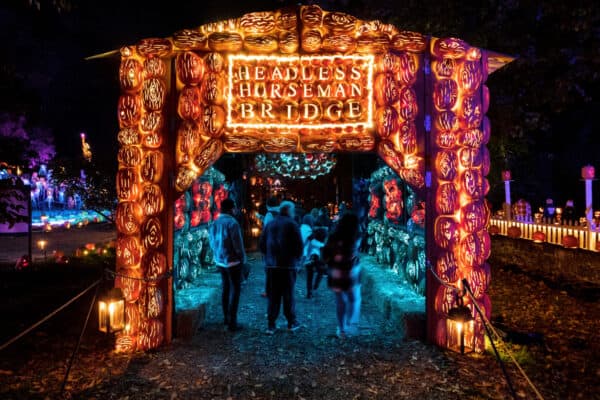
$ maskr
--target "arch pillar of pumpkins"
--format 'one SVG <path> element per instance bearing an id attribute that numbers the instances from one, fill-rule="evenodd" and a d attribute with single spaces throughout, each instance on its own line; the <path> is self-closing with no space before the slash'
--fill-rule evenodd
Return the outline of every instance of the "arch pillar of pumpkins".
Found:
<path id="1" fill-rule="evenodd" d="M 377 21 L 360 20 L 346 13 L 327 11 L 313 5 L 246 14 L 236 18 L 179 31 L 167 38 L 150 38 L 120 49 L 121 61 L 119 72 L 121 94 L 118 101 L 119 141 L 117 184 L 118 204 L 116 218 L 118 232 L 115 286 L 121 289 L 125 298 L 126 329 L 116 335 L 116 351 L 152 350 L 172 340 L 172 307 L 173 200 L 225 152 L 302 152 L 306 153 L 367 152 L 376 153 L 426 200 L 427 257 L 432 271 L 427 276 L 427 329 L 429 341 L 448 348 L 447 316 L 458 300 L 450 286 L 459 286 L 466 278 L 479 305 L 489 319 L 492 306 L 487 292 L 490 281 L 490 238 L 486 227 L 491 213 L 484 199 L 488 191 L 490 121 L 485 115 L 489 106 L 489 92 L 485 82 L 489 72 L 512 60 L 472 46 L 457 38 L 433 38 Z M 465 339 L 477 353 L 484 350 L 484 328 L 469 296 L 462 300 L 475 320 Z"/>

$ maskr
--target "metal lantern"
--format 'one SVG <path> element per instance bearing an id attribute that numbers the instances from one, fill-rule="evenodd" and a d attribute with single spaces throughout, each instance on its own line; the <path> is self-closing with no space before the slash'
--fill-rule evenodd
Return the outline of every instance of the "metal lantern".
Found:
<path id="1" fill-rule="evenodd" d="M 448 315 L 446 320 L 447 346 L 448 349 L 459 352 L 462 354 L 474 351 L 474 341 L 475 337 L 474 332 L 474 319 L 469 308 L 463 304 L 463 296 L 457 296 L 457 305 L 448 311 Z"/>
<path id="2" fill-rule="evenodd" d="M 120 331 L 125 328 L 125 299 L 120 288 L 113 288 L 104 296 L 99 299 L 98 304 L 98 309 L 99 331 L 107 333 L 112 333 Z"/>

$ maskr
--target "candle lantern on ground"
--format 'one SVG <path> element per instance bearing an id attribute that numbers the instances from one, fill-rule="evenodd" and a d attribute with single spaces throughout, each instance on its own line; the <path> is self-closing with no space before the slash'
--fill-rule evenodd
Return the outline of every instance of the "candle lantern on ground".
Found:
<path id="1" fill-rule="evenodd" d="M 117 288 L 113 288 L 98 300 L 98 308 L 99 330 L 105 333 L 112 333 L 120 331 L 125 328 L 125 300 L 121 289 Z"/>
<path id="2" fill-rule="evenodd" d="M 46 248 L 48 243 L 46 240 L 39 240 L 37 243 L 38 247 L 42 252 L 44 256 L 44 261 L 46 261 L 47 256 L 47 252 Z"/>
<path id="3" fill-rule="evenodd" d="M 446 321 L 447 347 L 451 350 L 459 352 L 462 354 L 474 351 L 474 319 L 469 308 L 463 304 L 463 296 L 457 296 L 457 302 L 456 306 L 450 309 Z"/>

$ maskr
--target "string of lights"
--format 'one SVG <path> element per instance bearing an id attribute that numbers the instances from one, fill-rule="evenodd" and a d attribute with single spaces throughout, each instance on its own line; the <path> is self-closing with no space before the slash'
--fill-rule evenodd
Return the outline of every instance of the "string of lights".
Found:
<path id="1" fill-rule="evenodd" d="M 294 179 L 315 179 L 319 176 L 329 174 L 337 162 L 335 155 L 326 153 L 288 153 L 272 154 L 257 154 L 255 157 L 255 168 L 258 173 L 267 176 L 277 176 Z"/>

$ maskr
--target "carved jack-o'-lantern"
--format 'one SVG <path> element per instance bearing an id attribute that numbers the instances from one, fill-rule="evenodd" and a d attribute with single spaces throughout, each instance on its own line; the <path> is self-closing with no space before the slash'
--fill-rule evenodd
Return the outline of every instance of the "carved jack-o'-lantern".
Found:
<path id="1" fill-rule="evenodd" d="M 472 199 L 482 199 L 487 192 L 486 180 L 483 177 L 480 170 L 471 168 L 467 168 L 469 169 L 464 170 L 461 176 L 461 182 L 462 190 Z"/>
<path id="2" fill-rule="evenodd" d="M 480 167 L 482 163 L 482 158 L 483 152 L 480 147 L 478 149 L 466 147 L 459 150 L 458 156 L 460 163 L 460 165 L 466 168 L 476 168 Z"/>
<path id="3" fill-rule="evenodd" d="M 199 83 L 204 75 L 205 69 L 205 62 L 200 56 L 193 52 L 188 51 L 178 55 L 176 60 L 177 76 L 185 85 L 194 85 Z"/>
<path id="4" fill-rule="evenodd" d="M 162 109 L 165 103 L 166 95 L 166 86 L 163 80 L 158 78 L 152 78 L 144 81 L 142 91 L 142 95 L 143 103 L 146 109 L 152 111 L 157 111 Z"/>
<path id="5" fill-rule="evenodd" d="M 490 247 L 491 247 L 490 243 L 489 234 L 484 229 L 475 233 L 465 236 L 461 241 L 458 250 L 461 266 L 468 269 L 471 269 L 476 266 L 480 266 L 489 257 Z"/>
<path id="6" fill-rule="evenodd" d="M 161 288 L 153 285 L 146 288 L 147 292 L 147 318 L 155 318 L 159 317 L 162 313 L 164 308 L 164 301 L 162 293 Z"/>
<path id="7" fill-rule="evenodd" d="M 456 177 L 458 165 L 458 161 L 456 153 L 453 151 L 440 151 L 437 155 L 435 164 L 439 179 L 450 181 Z"/>
<path id="8" fill-rule="evenodd" d="M 142 264 L 143 268 L 146 272 L 146 278 L 150 280 L 148 284 L 159 284 L 158 278 L 163 276 L 167 271 L 167 262 L 165 254 L 161 252 L 153 250 L 149 250 L 144 256 L 142 260 Z"/>
<path id="9" fill-rule="evenodd" d="M 139 165 L 142 157 L 142 153 L 141 149 L 137 146 L 124 146 L 119 149 L 118 155 L 118 161 L 122 164 L 127 167 L 133 167 Z"/>
<path id="10" fill-rule="evenodd" d="M 442 111 L 437 115 L 436 120 L 436 124 L 438 128 L 443 131 L 455 131 L 458 127 L 458 120 L 454 112 L 450 111 Z"/>
<path id="11" fill-rule="evenodd" d="M 138 337 L 138 346 L 141 350 L 145 350 L 157 348 L 163 342 L 164 338 L 164 328 L 163 324 L 160 320 L 155 318 L 151 318 L 143 321 L 141 326 L 140 333 Z"/>
<path id="12" fill-rule="evenodd" d="M 434 229 L 435 243 L 440 247 L 445 249 L 449 249 L 457 242 L 459 238 L 459 234 L 458 225 L 454 219 L 447 217 L 438 217 L 435 222 Z"/>
<path id="13" fill-rule="evenodd" d="M 135 200 L 138 195 L 138 174 L 134 168 L 122 168 L 117 172 L 116 185 L 117 196 L 121 201 Z"/>
<path id="14" fill-rule="evenodd" d="M 144 62 L 144 72 L 145 78 L 161 77 L 165 77 L 166 73 L 166 66 L 164 62 L 161 58 L 155 57 L 149 57 Z"/>
<path id="15" fill-rule="evenodd" d="M 473 92 L 479 88 L 482 82 L 483 78 L 480 63 L 472 61 L 465 61 L 460 71 L 460 75 L 459 82 L 462 89 L 469 93 Z"/>
<path id="16" fill-rule="evenodd" d="M 459 138 L 459 142 L 458 142 L 461 146 L 465 146 L 473 148 L 478 148 L 483 145 L 488 143 L 484 139 L 483 132 L 478 129 L 467 129 L 460 132 Z"/>
<path id="17" fill-rule="evenodd" d="M 180 92 L 178 106 L 178 112 L 179 116 L 183 119 L 194 120 L 198 119 L 201 115 L 202 111 L 201 102 L 202 102 L 201 89 L 197 87 L 193 86 L 194 87 L 186 87 Z"/>
<path id="18" fill-rule="evenodd" d="M 140 222 L 143 216 L 143 212 L 140 206 L 137 202 L 121 202 L 117 205 L 116 212 L 116 218 L 115 220 L 118 231 L 127 235 L 131 235 L 137 233 L 140 227 Z"/>
<path id="19" fill-rule="evenodd" d="M 466 54 L 469 48 L 468 44 L 462 40 L 455 38 L 447 38 L 443 39 L 438 39 L 434 41 L 432 51 L 435 56 L 441 58 L 449 58 L 456 59 L 463 58 Z"/>
<path id="20" fill-rule="evenodd" d="M 446 282 L 453 282 L 457 281 L 459 277 L 458 272 L 458 267 L 456 259 L 452 251 L 446 251 L 441 254 L 436 263 L 436 273 L 440 278 Z"/>
<path id="21" fill-rule="evenodd" d="M 201 124 L 203 132 L 207 135 L 215 138 L 221 136 L 225 122 L 225 112 L 222 107 L 215 105 L 210 105 L 205 107 L 202 115 Z"/>
<path id="22" fill-rule="evenodd" d="M 475 267 L 467 276 L 467 280 L 474 295 L 475 299 L 479 299 L 483 297 L 487 290 L 489 286 L 490 280 L 490 265 L 487 263 L 483 263 L 482 267 Z"/>
<path id="23" fill-rule="evenodd" d="M 483 115 L 481 107 L 481 103 L 478 97 L 474 96 L 464 96 L 462 103 L 462 109 L 461 109 L 463 117 L 462 121 L 464 126 L 469 129 L 474 129 L 478 127 L 481 123 Z"/>
<path id="24" fill-rule="evenodd" d="M 141 174 L 142 179 L 147 182 L 151 182 L 155 183 L 159 182 L 162 176 L 163 168 L 163 156 L 161 152 L 155 151 L 148 151 L 145 155 L 142 161 Z"/>
<path id="25" fill-rule="evenodd" d="M 160 111 L 153 111 L 145 114 L 141 119 L 140 124 L 140 128 L 142 132 L 146 134 L 151 133 L 157 133 L 161 131 L 164 125 L 164 117 Z"/>
<path id="26" fill-rule="evenodd" d="M 393 223 L 398 223 L 402 215 L 403 210 L 404 206 L 402 195 L 402 190 L 399 188 L 397 179 L 389 179 L 384 181 L 383 186 L 385 193 L 385 207 L 386 209 L 385 216 L 387 220 Z"/>
<path id="27" fill-rule="evenodd" d="M 127 325 L 125 330 L 128 332 L 138 332 L 141 324 L 141 314 L 140 310 L 139 303 L 134 303 L 126 302 L 125 307 L 125 314 L 126 318 L 125 319 Z"/>
<path id="28" fill-rule="evenodd" d="M 471 233 L 478 231 L 484 228 L 487 223 L 489 219 L 489 211 L 486 206 L 484 202 L 479 201 L 467 204 L 461 208 L 461 226 L 466 232 Z"/>
<path id="29" fill-rule="evenodd" d="M 398 129 L 398 113 L 393 107 L 387 106 L 385 107 L 378 108 L 375 114 L 376 129 L 380 136 L 385 138 L 396 133 Z"/>
<path id="30" fill-rule="evenodd" d="M 118 116 L 119 122 L 121 127 L 134 127 L 140 121 L 141 115 L 141 100 L 139 96 L 131 94 L 125 94 L 120 96 L 118 106 Z"/>
<path id="31" fill-rule="evenodd" d="M 132 267 L 138 265 L 140 261 L 141 257 L 141 248 L 137 237 L 133 236 L 125 236 L 117 238 L 116 255 L 116 260 L 117 266 L 128 267 Z"/>
<path id="32" fill-rule="evenodd" d="M 453 108 L 456 103 L 458 96 L 458 88 L 457 84 L 454 80 L 448 79 L 441 79 L 440 81 L 436 82 L 434 87 L 433 94 L 433 98 L 435 107 L 440 110 L 449 110 Z"/>
<path id="33" fill-rule="evenodd" d="M 142 64 L 138 61 L 134 59 L 128 58 L 130 59 L 123 59 L 120 66 L 119 73 L 119 79 L 122 90 L 127 92 L 136 91 L 139 89 L 142 82 L 143 76 L 142 74 L 143 68 Z"/>
<path id="34" fill-rule="evenodd" d="M 443 315 L 447 315 L 448 311 L 455 305 L 455 292 L 453 288 L 450 288 L 444 285 L 439 286 L 435 296 L 434 308 L 437 313 Z"/>
<path id="35" fill-rule="evenodd" d="M 452 131 L 436 131 L 435 134 L 435 139 L 436 143 L 440 148 L 445 149 L 449 149 L 454 148 L 457 144 L 457 137 L 456 132 Z"/>
<path id="36" fill-rule="evenodd" d="M 397 101 L 399 96 L 399 93 L 396 81 L 391 73 L 381 73 L 376 76 L 374 83 L 374 95 L 376 103 L 378 106 L 390 105 Z"/>
<path id="37" fill-rule="evenodd" d="M 418 111 L 417 97 L 415 92 L 413 88 L 408 86 L 404 86 L 400 91 L 399 114 L 404 120 L 413 120 L 416 118 Z"/>
<path id="38" fill-rule="evenodd" d="M 203 98 L 207 103 L 218 104 L 223 104 L 225 101 L 225 79 L 222 74 L 214 73 L 209 73 L 203 80 L 201 89 Z"/>
<path id="39" fill-rule="evenodd" d="M 146 250 L 151 249 L 155 249 L 162 245 L 164 239 L 161 224 L 159 219 L 155 217 L 151 217 L 146 220 L 143 225 L 141 231 L 141 235 L 143 239 L 143 245 Z"/>
<path id="40" fill-rule="evenodd" d="M 447 77 L 445 78 L 451 77 L 454 72 L 456 61 L 450 58 L 445 58 L 440 60 L 436 60 L 432 63 L 433 69 L 437 76 L 442 77 Z"/>
<path id="41" fill-rule="evenodd" d="M 133 145 L 137 145 L 141 144 L 141 135 L 136 128 L 125 128 L 120 130 L 117 137 L 119 144 L 123 146 Z"/>
<path id="42" fill-rule="evenodd" d="M 203 171 L 215 162 L 221 155 L 223 151 L 223 145 L 219 140 L 215 139 L 209 139 L 203 146 L 194 157 L 193 161 L 197 168 Z"/>
<path id="43" fill-rule="evenodd" d="M 405 154 L 411 154 L 417 152 L 417 135 L 415 123 L 412 121 L 406 121 L 400 125 L 399 136 L 399 141 L 400 151 Z"/>
<path id="44" fill-rule="evenodd" d="M 396 76 L 399 81 L 406 85 L 411 85 L 415 82 L 417 74 L 418 69 L 418 65 L 417 56 L 413 54 L 408 53 L 404 53 L 399 55 L 400 61 L 400 68 Z"/>
<path id="45" fill-rule="evenodd" d="M 175 187 L 177 191 L 182 192 L 188 188 L 196 177 L 196 173 L 190 168 L 186 166 L 180 166 L 177 172 L 175 182 Z"/>
<path id="46" fill-rule="evenodd" d="M 220 53 L 212 52 L 206 55 L 204 60 L 206 65 L 210 71 L 217 73 L 221 72 L 225 66 L 225 61 L 223 57 Z"/>
<path id="47" fill-rule="evenodd" d="M 157 214 L 163 210 L 164 200 L 161 188 L 155 184 L 146 184 L 143 188 L 140 200 L 141 205 L 145 215 L 148 216 L 152 216 Z"/>
<path id="48" fill-rule="evenodd" d="M 458 193 L 454 184 L 450 182 L 446 183 L 443 183 L 438 186 L 436 193 L 436 202 L 435 200 L 436 211 L 440 214 L 454 214 L 458 209 Z"/>

